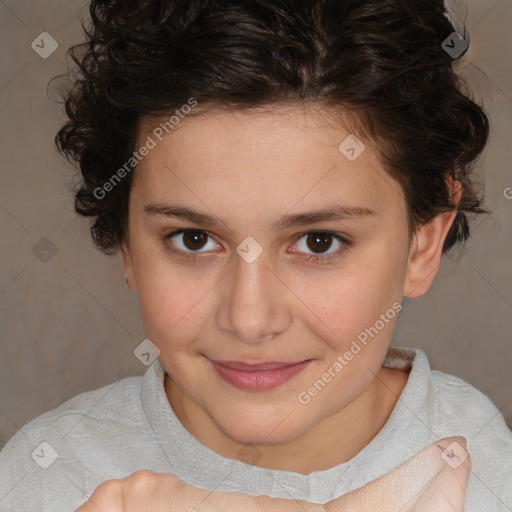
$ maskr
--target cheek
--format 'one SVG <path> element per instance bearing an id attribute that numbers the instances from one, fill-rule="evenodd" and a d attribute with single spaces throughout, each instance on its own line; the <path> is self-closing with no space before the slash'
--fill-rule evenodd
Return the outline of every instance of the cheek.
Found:
<path id="1" fill-rule="evenodd" d="M 147 283 L 147 288 L 143 288 L 139 294 L 139 301 L 142 318 L 148 337 L 158 346 L 173 344 L 173 346 L 186 345 L 189 339 L 193 337 L 198 325 L 202 309 L 200 304 L 201 300 L 200 294 L 183 289 L 178 282 L 172 281 L 165 285 L 161 279 L 152 286 L 150 282 Z"/>
<path id="2" fill-rule="evenodd" d="M 137 290 L 141 314 L 147 335 L 157 346 L 166 345 L 184 340 L 183 345 L 193 335 L 192 331 L 195 325 L 197 330 L 198 320 L 207 302 L 205 299 L 212 285 L 180 269 L 164 256 L 146 250 L 138 259 L 137 274 Z"/>
<path id="3" fill-rule="evenodd" d="M 294 280 L 292 289 L 303 305 L 303 321 L 309 323 L 308 328 L 338 353 L 349 349 L 353 340 L 359 339 L 363 341 L 370 340 L 376 338 L 375 327 L 381 340 L 390 339 L 401 300 L 404 272 L 401 264 L 397 264 L 398 258 L 386 253 L 381 249 L 375 248 L 352 258 L 348 257 L 345 265 L 341 264 L 338 270 L 326 272 L 319 271 L 315 278 L 312 274 Z"/>
<path id="4" fill-rule="evenodd" d="M 140 311 L 147 336 L 161 351 L 163 360 L 172 354 L 173 361 L 167 365 L 171 367 L 179 366 L 180 357 L 198 347 L 204 337 L 203 332 L 211 333 L 212 320 L 219 305 L 216 298 L 222 285 L 222 277 L 226 271 L 216 271 L 214 267 L 202 266 L 201 269 L 193 266 L 180 266 L 164 255 L 157 255 L 157 251 L 148 250 L 139 260 L 139 266 L 137 278 L 137 286 Z"/>

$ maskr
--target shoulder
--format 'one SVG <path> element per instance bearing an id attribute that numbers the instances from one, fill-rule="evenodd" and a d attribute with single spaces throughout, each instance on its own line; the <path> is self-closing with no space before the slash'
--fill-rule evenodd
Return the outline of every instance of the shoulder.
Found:
<path id="1" fill-rule="evenodd" d="M 442 437 L 456 433 L 466 438 L 467 450 L 471 457 L 471 472 L 469 484 L 470 488 L 468 510 L 478 509 L 495 510 L 512 510 L 512 432 L 499 409 L 486 395 L 470 384 L 462 379 L 436 370 L 431 370 L 430 377 L 431 427 L 435 436 Z"/>
<path id="2" fill-rule="evenodd" d="M 406 370 L 410 370 L 409 380 L 401 397 L 402 409 L 401 420 L 411 419 L 414 428 L 409 435 L 419 437 L 422 430 L 427 435 L 421 439 L 426 445 L 444 438 L 459 436 L 466 438 L 467 450 L 471 458 L 471 471 L 468 488 L 466 507 L 467 512 L 486 510 L 494 512 L 512 510 L 512 432 L 499 409 L 485 394 L 463 379 L 431 368 L 426 354 L 418 349 L 395 347 L 389 351 L 384 366 Z"/>
<path id="3" fill-rule="evenodd" d="M 444 429 L 451 427 L 463 429 L 468 436 L 475 436 L 485 430 L 491 432 L 507 441 L 512 440 L 512 431 L 506 424 L 502 414 L 495 405 L 485 394 L 463 379 L 431 368 L 426 354 L 418 349 L 395 347 L 390 350 L 383 366 L 403 370 L 410 370 L 409 379 L 406 386 L 409 392 L 407 395 L 410 407 L 414 405 L 419 408 L 427 408 L 429 412 L 429 423 L 434 430 L 438 426 Z M 412 404 L 420 399 L 421 404 Z"/>
<path id="4" fill-rule="evenodd" d="M 77 426 L 76 422 L 86 420 L 97 422 L 103 421 L 128 423 L 132 421 L 134 409 L 140 404 L 140 394 L 143 375 L 124 378 L 103 387 L 76 395 L 58 407 L 43 414 L 25 424 L 15 436 L 7 443 L 6 447 L 16 439 L 36 436 L 42 433 L 51 431 L 52 435 L 67 436 L 68 430 Z"/>
<path id="5" fill-rule="evenodd" d="M 512 442 L 512 431 L 507 425 L 501 413 L 493 402 L 482 392 L 461 378 L 435 370 L 430 370 L 430 400 L 435 409 L 437 416 L 437 423 L 442 424 L 451 424 L 463 426 L 468 436 L 475 437 L 481 434 L 501 437 L 508 442 Z"/>
<path id="6" fill-rule="evenodd" d="M 58 407 L 41 415 L 24 425 L 7 443 L 0 452 L 0 510 L 15 510 L 17 506 L 31 503 L 40 505 L 40 510 L 51 510 L 56 504 L 77 507 L 82 501 L 85 493 L 92 491 L 104 478 L 101 469 L 101 458 L 115 449 L 114 438 L 131 431 L 134 436 L 141 429 L 136 427 L 143 415 L 140 395 L 143 376 L 135 376 L 122 379 L 98 389 L 82 393 L 70 399 Z"/>

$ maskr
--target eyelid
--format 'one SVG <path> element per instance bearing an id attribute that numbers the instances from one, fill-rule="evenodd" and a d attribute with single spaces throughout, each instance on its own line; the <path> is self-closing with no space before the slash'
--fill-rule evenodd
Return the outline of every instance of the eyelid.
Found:
<path id="1" fill-rule="evenodd" d="M 204 233 L 208 236 L 208 238 L 214 241 L 218 245 L 220 245 L 211 234 L 207 231 L 203 229 L 189 228 L 180 228 L 182 229 L 177 229 L 166 234 L 162 236 L 162 240 L 164 243 L 168 240 L 178 235 L 182 235 L 191 231 L 193 232 Z M 209 254 L 209 251 L 199 252 L 186 252 L 174 246 L 171 250 L 174 252 L 181 253 L 181 254 L 195 256 L 193 255 L 199 256 L 203 254 Z"/>
<path id="2" fill-rule="evenodd" d="M 348 236 L 344 234 L 322 229 L 310 229 L 295 236 L 295 244 L 305 235 L 312 233 L 317 233 L 328 234 L 342 243 L 341 248 L 331 253 L 319 254 L 314 254 L 294 252 L 298 258 L 308 261 L 315 260 L 317 264 L 324 263 L 335 263 L 344 255 L 346 251 L 353 247 L 354 243 Z"/>
<path id="3" fill-rule="evenodd" d="M 320 261 L 325 262 L 339 259 L 348 250 L 353 246 L 353 242 L 347 235 L 331 231 L 320 229 L 310 229 L 297 234 L 293 238 L 295 244 L 303 237 L 311 233 L 319 233 L 328 234 L 342 243 L 342 247 L 333 253 L 319 254 L 311 254 L 294 251 L 293 254 L 300 259 L 308 261 L 314 259 L 317 263 Z M 187 252 L 177 248 L 172 244 L 167 244 L 168 240 L 177 235 L 183 234 L 190 231 L 204 233 L 218 245 L 220 245 L 216 240 L 214 236 L 210 234 L 207 230 L 196 228 L 181 228 L 165 234 L 160 238 L 167 249 L 179 257 L 186 260 L 194 260 L 195 258 L 206 257 L 212 254 L 211 251 L 199 252 Z"/>

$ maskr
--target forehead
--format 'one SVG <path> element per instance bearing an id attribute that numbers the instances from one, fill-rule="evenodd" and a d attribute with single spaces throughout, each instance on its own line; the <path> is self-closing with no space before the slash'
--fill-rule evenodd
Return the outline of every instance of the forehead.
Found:
<path id="1" fill-rule="evenodd" d="M 143 119 L 138 130 L 137 148 L 150 138 L 155 142 L 155 146 L 137 167 L 133 186 L 138 196 L 157 201 L 178 196 L 186 196 L 196 202 L 199 197 L 208 197 L 211 201 L 232 204 L 240 208 L 265 204 L 291 208 L 293 204 L 301 202 L 316 206 L 330 199 L 363 206 L 370 202 L 373 209 L 383 208 L 388 202 L 404 200 L 401 188 L 384 170 L 379 160 L 377 149 L 372 140 L 364 139 L 364 146 L 355 147 L 361 154 L 354 160 L 347 159 L 346 146 L 355 141 L 342 113 L 306 107 L 281 106 L 258 112 L 236 111 L 232 112 L 214 111 L 182 119 L 168 134 L 160 129 L 170 117 Z"/>
<path id="2" fill-rule="evenodd" d="M 213 110 L 202 113 L 196 109 L 192 116 L 180 118 L 173 116 L 173 127 L 169 126 L 169 116 L 151 118 L 143 117 L 140 122 L 138 133 L 139 143 L 147 136 L 155 136 L 155 132 L 165 130 L 161 137 L 157 135 L 159 145 L 174 146 L 173 151 L 179 150 L 176 146 L 185 146 L 188 152 L 196 148 L 199 141 L 202 152 L 212 156 L 216 151 L 224 154 L 230 152 L 270 150 L 274 147 L 289 147 L 296 143 L 302 145 L 306 139 L 310 150 L 314 145 L 318 148 L 332 145 L 332 141 L 351 134 L 351 130 L 348 126 L 356 121 L 346 112 L 313 105 L 296 105 L 269 106 L 242 110 Z"/>

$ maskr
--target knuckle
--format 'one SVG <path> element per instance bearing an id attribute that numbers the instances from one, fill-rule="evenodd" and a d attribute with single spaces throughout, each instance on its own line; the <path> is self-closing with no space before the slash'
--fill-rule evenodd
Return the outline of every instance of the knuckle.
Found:
<path id="1" fill-rule="evenodd" d="M 152 471 L 148 470 L 138 470 L 133 473 L 125 478 L 125 483 L 128 491 L 138 494 L 146 492 L 150 492 L 155 489 L 157 483 L 156 480 L 156 473 Z"/>
<path id="2" fill-rule="evenodd" d="M 121 490 L 120 481 L 112 479 L 105 481 L 98 486 L 91 497 L 92 499 L 97 500 L 101 503 L 112 503 L 119 498 Z"/>
<path id="3" fill-rule="evenodd" d="M 135 481 L 145 481 L 150 479 L 153 478 L 156 473 L 150 470 L 138 470 L 126 477 Z"/>

